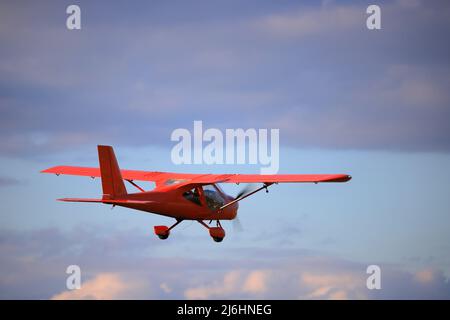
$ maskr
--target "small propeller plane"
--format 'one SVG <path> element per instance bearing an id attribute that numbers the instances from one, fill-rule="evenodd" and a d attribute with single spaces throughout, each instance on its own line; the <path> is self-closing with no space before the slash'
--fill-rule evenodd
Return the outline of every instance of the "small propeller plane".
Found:
<path id="1" fill-rule="evenodd" d="M 236 218 L 238 209 L 238 202 L 262 190 L 268 191 L 269 186 L 280 183 L 297 183 L 346 182 L 350 180 L 351 176 L 344 174 L 283 174 L 269 175 L 247 174 L 197 174 L 124 170 L 120 170 L 112 146 L 98 145 L 99 168 L 90 167 L 58 166 L 41 171 L 43 173 L 48 173 L 80 176 L 101 177 L 103 195 L 101 199 L 70 198 L 57 199 L 61 201 L 74 202 L 99 203 L 125 207 L 175 218 L 176 222 L 169 227 L 165 226 L 154 226 L 154 232 L 161 239 L 167 239 L 172 229 L 184 220 L 195 220 L 208 229 L 211 237 L 217 242 L 221 242 L 225 236 L 220 220 L 232 220 Z M 261 186 L 251 191 L 244 190 L 235 197 L 229 196 L 223 192 L 217 183 L 261 183 Z M 146 191 L 134 181 L 152 181 L 157 186 L 152 190 Z M 128 193 L 125 185 L 124 180 L 140 191 L 136 193 Z M 215 226 L 210 226 L 213 221 L 217 222 Z"/>

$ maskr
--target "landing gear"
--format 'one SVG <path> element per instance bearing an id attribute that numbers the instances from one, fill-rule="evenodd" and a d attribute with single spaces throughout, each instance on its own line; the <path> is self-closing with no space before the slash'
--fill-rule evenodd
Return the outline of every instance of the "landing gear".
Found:
<path id="1" fill-rule="evenodd" d="M 216 220 L 216 225 L 215 227 L 211 227 L 208 225 L 202 220 L 197 220 L 200 224 L 207 228 L 212 239 L 216 242 L 222 242 L 225 236 L 225 230 L 223 229 L 219 220 Z M 178 218 L 176 223 L 169 227 L 165 226 L 154 226 L 154 230 L 155 234 L 160 238 L 158 239 L 164 240 L 168 238 L 170 234 L 170 230 L 174 228 L 176 226 L 181 222 L 184 220 Z"/>
<path id="2" fill-rule="evenodd" d="M 177 222 L 170 227 L 164 226 L 154 226 L 154 231 L 157 236 L 161 239 L 164 240 L 168 238 L 170 234 L 170 230 L 172 229 L 182 221 L 184 221 L 180 219 L 177 219 Z"/>
<path id="3" fill-rule="evenodd" d="M 222 242 L 225 236 L 225 231 L 222 227 L 219 220 L 217 220 L 216 225 L 218 226 L 214 227 L 210 227 L 201 220 L 197 220 L 198 222 L 209 230 L 210 235 L 215 242 Z"/>

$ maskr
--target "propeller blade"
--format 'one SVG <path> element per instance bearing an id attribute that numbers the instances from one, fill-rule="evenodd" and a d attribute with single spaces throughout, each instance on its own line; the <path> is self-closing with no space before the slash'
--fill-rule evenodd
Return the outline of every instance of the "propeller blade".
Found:
<path id="1" fill-rule="evenodd" d="M 236 218 L 232 220 L 233 227 L 233 231 L 237 232 L 241 232 L 243 231 L 243 227 L 240 220 L 238 216 L 236 216 Z"/>
<path id="2" fill-rule="evenodd" d="M 235 199 L 237 199 L 245 195 L 246 194 L 251 192 L 257 188 L 257 185 L 255 184 L 246 184 L 240 191 L 236 196 Z"/>
<path id="3" fill-rule="evenodd" d="M 219 208 L 219 210 L 221 210 L 243 199 L 248 197 L 257 192 L 263 189 L 265 189 L 267 193 L 268 191 L 268 187 L 274 183 L 264 183 L 263 186 L 260 187 L 252 190 L 253 191 L 247 192 L 248 188 L 247 186 L 239 193 L 235 199 L 227 203 L 226 204 Z"/>

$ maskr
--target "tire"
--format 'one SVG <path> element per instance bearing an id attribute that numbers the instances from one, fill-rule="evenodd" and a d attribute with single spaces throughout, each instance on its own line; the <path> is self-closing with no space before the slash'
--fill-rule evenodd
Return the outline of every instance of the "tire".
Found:
<path id="1" fill-rule="evenodd" d="M 158 234 L 158 237 L 162 240 L 164 240 L 168 238 L 169 236 L 169 234 Z"/>

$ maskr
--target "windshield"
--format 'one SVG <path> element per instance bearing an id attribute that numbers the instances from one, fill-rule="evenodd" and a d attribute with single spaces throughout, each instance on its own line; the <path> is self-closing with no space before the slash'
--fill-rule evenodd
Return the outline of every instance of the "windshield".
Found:
<path id="1" fill-rule="evenodd" d="M 225 200 L 220 193 L 219 193 L 217 188 L 213 185 L 207 185 L 203 187 L 203 189 L 207 206 L 212 210 L 216 210 L 223 206 L 225 204 Z"/>

